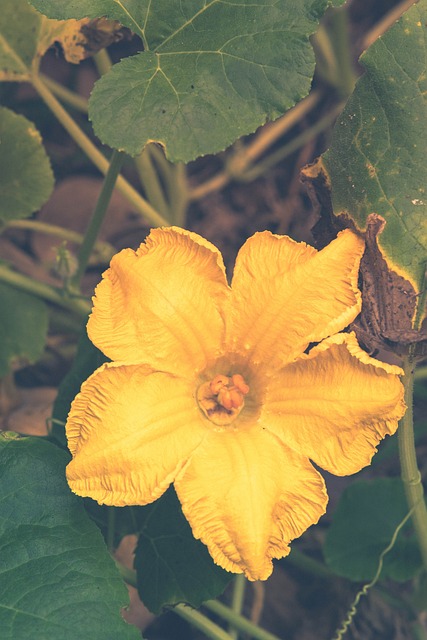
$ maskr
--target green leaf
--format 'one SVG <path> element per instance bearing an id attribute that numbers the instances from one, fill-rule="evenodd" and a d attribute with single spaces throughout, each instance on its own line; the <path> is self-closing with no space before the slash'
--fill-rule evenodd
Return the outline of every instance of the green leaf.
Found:
<path id="1" fill-rule="evenodd" d="M 65 429 L 65 425 L 72 401 L 80 390 L 82 383 L 99 367 L 108 360 L 93 344 L 89 339 L 85 328 L 78 343 L 76 356 L 74 360 L 71 368 L 59 386 L 58 393 L 53 406 L 52 417 L 52 436 L 56 438 L 62 445 L 66 445 Z"/>
<path id="2" fill-rule="evenodd" d="M 399 478 L 384 478 L 371 481 L 357 481 L 344 491 L 333 518 L 332 524 L 327 535 L 324 548 L 325 559 L 330 568 L 339 575 L 357 581 L 370 581 L 377 572 L 380 555 L 389 544 L 397 527 L 407 514 L 408 510 L 402 482 Z M 421 568 L 422 564 L 415 536 L 408 536 L 408 525 L 400 533 L 392 550 L 385 556 L 381 577 L 401 581 L 410 580 Z"/>
<path id="3" fill-rule="evenodd" d="M 154 140 L 164 145 L 167 157 L 174 161 L 189 161 L 201 155 L 219 152 L 243 135 L 251 133 L 267 121 L 276 119 L 309 92 L 314 69 L 314 54 L 309 40 L 328 4 L 328 0 L 262 0 L 256 3 L 248 0 L 205 2 L 194 0 L 173 3 L 168 0 L 130 0 L 125 4 L 111 0 L 32 0 L 35 7 L 53 17 L 62 18 L 104 15 L 120 21 L 142 37 L 145 52 L 123 60 L 97 82 L 91 97 L 89 113 L 96 133 L 102 142 L 133 155 L 140 153 L 147 142 Z"/>
<path id="4" fill-rule="evenodd" d="M 0 30 L 0 80 L 18 81 L 30 79 L 32 62 L 36 55 L 38 38 L 42 17 L 24 0 L 2 0 Z"/>
<path id="5" fill-rule="evenodd" d="M 373 212 L 380 214 L 388 222 L 378 240 L 385 257 L 393 269 L 411 281 L 417 292 L 421 289 L 427 254 L 427 165 L 425 159 L 427 145 L 426 110 L 427 75 L 426 70 L 426 40 L 427 0 L 422 0 L 408 11 L 387 33 L 377 40 L 360 59 L 366 70 L 335 127 L 330 149 L 324 156 L 324 165 L 331 181 L 333 205 L 335 215 L 345 211 L 353 218 L 359 228 L 364 228 L 367 216 Z"/>
<path id="6" fill-rule="evenodd" d="M 49 199 L 54 183 L 53 175 L 49 160 L 42 144 L 41 136 L 33 124 L 23 116 L 18 115 L 6 108 L 0 106 L 0 220 L 6 221 L 29 216 Z"/>
<path id="7" fill-rule="evenodd" d="M 81 500 L 70 492 L 65 479 L 64 469 L 69 459 L 68 455 L 47 441 L 31 438 L 16 440 L 0 438 L 0 474 L 1 482 L 0 505 L 0 624 L 2 640 L 15 640 L 27 638 L 34 640 L 75 640 L 80 637 L 95 640 L 136 640 L 141 637 L 137 629 L 126 624 L 120 614 L 120 608 L 128 602 L 126 589 L 105 546 L 99 531 L 86 515 Z"/>
<path id="8" fill-rule="evenodd" d="M 172 487 L 155 503 L 138 509 L 136 516 L 140 525 L 140 535 L 135 554 L 135 567 L 137 574 L 139 596 L 152 613 L 159 613 L 165 605 L 172 605 L 181 602 L 186 602 L 197 608 L 205 601 L 215 597 L 222 593 L 229 582 L 234 576 L 214 564 L 205 546 L 193 537 L 191 529 L 181 510 L 180 504 Z"/>
<path id="9" fill-rule="evenodd" d="M 36 361 L 43 353 L 48 327 L 48 315 L 46 306 L 41 300 L 29 294 L 19 291 L 8 285 L 0 283 L 0 333 L 1 337 L 0 360 L 0 378 L 6 375 L 14 365 L 31 363 Z"/>

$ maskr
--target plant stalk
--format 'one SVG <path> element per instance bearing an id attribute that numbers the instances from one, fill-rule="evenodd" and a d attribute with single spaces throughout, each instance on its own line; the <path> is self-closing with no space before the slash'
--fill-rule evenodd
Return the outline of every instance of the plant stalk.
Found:
<path id="1" fill-rule="evenodd" d="M 241 180 L 241 174 L 245 174 L 244 180 L 246 181 L 246 170 L 250 171 L 251 165 L 263 154 L 283 135 L 299 122 L 319 101 L 321 96 L 320 92 L 315 90 L 288 111 L 280 118 L 268 124 L 268 126 L 262 127 L 250 143 L 235 152 L 228 162 L 226 168 L 205 181 L 189 190 L 188 195 L 188 201 L 194 201 L 200 199 L 212 192 L 223 188 L 234 179 Z"/>
<path id="2" fill-rule="evenodd" d="M 113 152 L 110 164 L 104 180 L 102 188 L 83 240 L 78 256 L 78 267 L 76 272 L 72 279 L 71 284 L 76 290 L 80 290 L 80 283 L 86 269 L 91 254 L 97 239 L 100 228 L 104 220 L 108 207 L 120 170 L 126 155 L 115 150 Z"/>
<path id="3" fill-rule="evenodd" d="M 233 587 L 231 606 L 231 609 L 235 614 L 240 615 L 242 612 L 244 601 L 245 594 L 246 580 L 244 574 L 238 574 L 235 579 Z M 233 640 L 237 640 L 239 635 L 239 631 L 231 623 L 230 626 L 229 632 Z"/>
<path id="4" fill-rule="evenodd" d="M 84 237 L 81 233 L 55 225 L 38 220 L 26 219 L 21 220 L 12 220 L 5 224 L 4 229 L 13 228 L 27 230 L 33 232 L 37 232 L 57 237 L 65 241 L 81 245 L 84 241 Z M 113 256 L 116 251 L 113 246 L 107 242 L 101 241 L 97 241 L 94 246 L 94 250 L 101 259 L 108 261 Z"/>
<path id="5" fill-rule="evenodd" d="M 169 219 L 170 217 L 169 207 L 157 172 L 153 164 L 150 152 L 150 145 L 146 145 L 141 154 L 135 158 L 135 162 L 143 189 L 148 199 L 165 218 Z"/>
<path id="6" fill-rule="evenodd" d="M 200 612 L 186 605 L 180 604 L 170 609 L 172 611 L 184 619 L 192 625 L 203 632 L 206 636 L 212 640 L 231 640 L 231 636 L 225 631 Z"/>
<path id="7" fill-rule="evenodd" d="M 40 74 L 40 78 L 44 83 L 52 92 L 58 98 L 79 112 L 87 114 L 88 110 L 88 100 L 84 97 L 71 90 L 47 76 Z"/>
<path id="8" fill-rule="evenodd" d="M 82 298 L 63 295 L 61 291 L 49 285 L 37 281 L 17 272 L 13 271 L 4 265 L 0 264 L 0 281 L 47 301 L 55 304 L 74 313 L 85 321 L 91 309 L 91 304 Z"/>
<path id="9" fill-rule="evenodd" d="M 407 407 L 406 412 L 400 422 L 398 432 L 398 439 L 401 475 L 409 508 L 413 510 L 412 519 L 423 563 L 424 569 L 427 570 L 427 513 L 421 476 L 417 464 L 413 424 L 413 395 L 414 373 L 414 363 L 410 354 L 405 360 L 403 382 L 405 389 L 404 397 Z"/>
<path id="10" fill-rule="evenodd" d="M 257 640 L 281 640 L 277 636 L 259 627 L 259 626 L 248 620 L 244 617 L 236 613 L 229 607 L 216 600 L 209 600 L 202 605 L 229 622 L 237 629 L 247 634 L 251 637 Z"/>

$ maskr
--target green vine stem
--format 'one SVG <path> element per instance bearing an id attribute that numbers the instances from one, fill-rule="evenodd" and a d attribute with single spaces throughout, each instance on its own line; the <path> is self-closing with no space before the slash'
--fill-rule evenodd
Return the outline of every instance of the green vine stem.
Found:
<path id="1" fill-rule="evenodd" d="M 235 579 L 233 587 L 231 605 L 231 609 L 235 614 L 240 615 L 242 611 L 244 602 L 246 582 L 246 577 L 242 574 L 238 574 Z M 238 640 L 239 633 L 237 629 L 230 625 L 229 633 L 233 640 Z"/>
<path id="2" fill-rule="evenodd" d="M 103 185 L 92 216 L 89 222 L 78 256 L 78 267 L 74 276 L 72 277 L 71 284 L 76 290 L 80 290 L 80 283 L 85 271 L 94 246 L 99 233 L 100 228 L 105 217 L 107 210 L 120 170 L 125 158 L 125 154 L 115 150 L 112 155 L 111 161 L 103 183 Z"/>
<path id="3" fill-rule="evenodd" d="M 87 99 L 62 85 L 54 80 L 43 74 L 40 74 L 40 78 L 44 83 L 52 92 L 56 96 L 65 103 L 80 112 L 87 114 L 88 110 L 88 103 Z"/>
<path id="4" fill-rule="evenodd" d="M 220 627 L 200 612 L 186 605 L 179 604 L 172 608 L 171 611 L 178 615 L 195 627 L 203 632 L 206 636 L 212 640 L 232 640 L 230 635 Z"/>
<path id="5" fill-rule="evenodd" d="M 56 98 L 37 73 L 33 73 L 31 80 L 32 84 L 46 104 L 51 110 L 65 129 L 98 169 L 105 175 L 108 171 L 109 163 L 105 157 L 90 140 L 86 134 L 82 131 Z M 122 176 L 118 176 L 116 185 L 118 190 L 128 199 L 138 212 L 144 216 L 151 225 L 156 226 L 167 226 L 168 222 L 145 200 L 139 194 Z"/>
<path id="6" fill-rule="evenodd" d="M 148 149 L 151 160 L 156 168 L 161 182 L 164 186 L 169 212 L 168 217 L 172 223 L 178 226 L 185 227 L 185 221 L 189 198 L 186 170 L 185 164 L 181 162 L 174 164 L 167 160 L 161 147 L 155 144 L 149 144 Z"/>
<path id="7" fill-rule="evenodd" d="M 251 141 L 247 147 L 243 147 L 241 151 L 238 151 L 230 163 L 231 168 L 240 173 L 255 161 L 273 145 L 287 132 L 301 121 L 303 117 L 317 105 L 321 97 L 320 90 L 314 90 L 309 95 L 288 111 L 280 118 L 272 122 L 267 126 L 261 129 L 253 141 Z"/>
<path id="8" fill-rule="evenodd" d="M 83 320 L 86 320 L 91 308 L 91 304 L 83 298 L 65 295 L 59 290 L 49 285 L 36 281 L 29 277 L 11 270 L 7 266 L 0 264 L 0 281 L 10 285 L 17 289 L 31 294 L 44 300 L 55 304 L 74 313 Z"/>
<path id="9" fill-rule="evenodd" d="M 259 626 L 248 620 L 244 617 L 234 612 L 231 608 L 216 600 L 209 600 L 202 605 L 207 608 L 212 612 L 218 615 L 229 622 L 237 629 L 247 634 L 251 637 L 257 640 L 281 640 L 277 636 L 259 627 Z"/>
<path id="10" fill-rule="evenodd" d="M 186 227 L 186 216 L 189 202 L 188 195 L 188 184 L 187 180 L 186 165 L 181 162 L 174 166 L 173 178 L 169 182 L 169 199 L 173 207 L 173 216 L 174 224 L 181 227 Z"/>
<path id="11" fill-rule="evenodd" d="M 60 226 L 37 220 L 26 219 L 22 220 L 12 220 L 5 224 L 3 228 L 0 228 L 0 232 L 7 229 L 12 228 L 28 230 L 32 232 L 37 232 L 57 237 L 63 240 L 77 244 L 82 244 L 84 240 L 84 236 L 79 233 Z M 94 246 L 94 250 L 99 258 L 105 261 L 109 261 L 116 251 L 112 245 L 107 242 L 97 240 Z"/>
<path id="12" fill-rule="evenodd" d="M 404 373 L 403 382 L 405 390 L 404 398 L 407 405 L 407 410 L 400 422 L 398 432 L 399 453 L 401 468 L 401 475 L 409 507 L 412 511 L 412 519 L 424 567 L 427 571 L 427 513 L 421 476 L 417 464 L 414 436 L 413 421 L 413 400 L 414 364 L 411 354 L 404 360 Z"/>
<path id="13" fill-rule="evenodd" d="M 337 116 L 342 110 L 344 104 L 340 103 L 332 110 L 310 127 L 305 130 L 276 151 L 268 155 L 254 166 L 243 172 L 238 178 L 242 181 L 249 182 L 254 180 L 264 174 L 275 165 L 303 146 L 320 133 L 328 129 L 335 120 Z"/>
<path id="14" fill-rule="evenodd" d="M 141 154 L 135 158 L 135 163 L 143 189 L 148 199 L 160 213 L 164 217 L 169 220 L 170 216 L 170 212 L 158 174 L 153 164 L 150 152 L 151 145 L 146 145 Z"/>
<path id="15" fill-rule="evenodd" d="M 352 93 L 355 83 L 357 77 L 353 67 L 349 35 L 348 12 L 346 7 L 339 7 L 328 12 L 329 20 L 322 22 L 314 37 L 314 46 L 316 54 L 317 70 L 320 75 L 332 86 L 336 88 L 342 98 L 346 98 Z"/>
<path id="16" fill-rule="evenodd" d="M 192 188 L 188 194 L 188 199 L 192 201 L 200 199 L 212 192 L 220 189 L 227 185 L 232 179 L 239 179 L 241 174 L 259 157 L 285 133 L 301 120 L 318 102 L 321 95 L 319 91 L 313 91 L 280 118 L 264 127 L 260 129 L 252 141 L 246 146 L 238 147 L 238 149 L 228 162 L 224 170 L 216 174 L 204 182 Z"/>
<path id="17" fill-rule="evenodd" d="M 104 48 L 98 51 L 95 55 L 93 59 L 96 67 L 100 76 L 101 76 L 110 71 L 112 67 L 112 63 L 109 55 L 107 49 Z"/>

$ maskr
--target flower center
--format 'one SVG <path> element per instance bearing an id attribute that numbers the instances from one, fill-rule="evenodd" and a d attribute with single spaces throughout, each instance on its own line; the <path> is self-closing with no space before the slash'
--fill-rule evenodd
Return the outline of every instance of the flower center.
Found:
<path id="1" fill-rule="evenodd" d="M 241 374 L 235 374 L 230 377 L 222 374 L 218 374 L 211 380 L 200 385 L 197 391 L 197 400 L 200 408 L 209 420 L 218 425 L 228 425 L 239 415 L 244 406 L 244 398 L 249 392 L 249 387 Z"/>

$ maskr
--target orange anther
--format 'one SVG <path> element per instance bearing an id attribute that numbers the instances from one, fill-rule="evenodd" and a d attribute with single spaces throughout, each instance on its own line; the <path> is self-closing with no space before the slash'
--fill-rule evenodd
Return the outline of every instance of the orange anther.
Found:
<path id="1" fill-rule="evenodd" d="M 227 386 L 230 380 L 229 377 L 226 376 L 222 374 L 217 374 L 210 383 L 210 387 L 214 395 L 218 394 L 219 392 L 222 388 Z"/>
<path id="2" fill-rule="evenodd" d="M 218 403 L 224 407 L 225 409 L 230 410 L 233 408 L 233 402 L 232 400 L 230 391 L 225 387 L 223 387 L 218 394 Z"/>
<path id="3" fill-rule="evenodd" d="M 246 383 L 242 375 L 240 374 L 234 374 L 232 377 L 232 382 L 235 387 L 244 395 L 248 394 L 249 390 L 249 386 Z"/>
<path id="4" fill-rule="evenodd" d="M 243 401 L 243 396 L 241 392 L 237 389 L 233 388 L 229 390 L 230 399 L 232 404 L 232 408 L 236 409 L 243 405 L 244 399 Z"/>
<path id="5" fill-rule="evenodd" d="M 220 426 L 224 426 L 232 423 L 240 413 L 244 407 L 245 403 L 245 397 L 249 392 L 249 387 L 246 383 L 243 376 L 239 374 L 234 374 L 229 376 L 222 374 L 217 374 L 212 379 L 201 384 L 197 391 L 197 400 L 199 407 L 205 416 L 215 424 Z"/>

